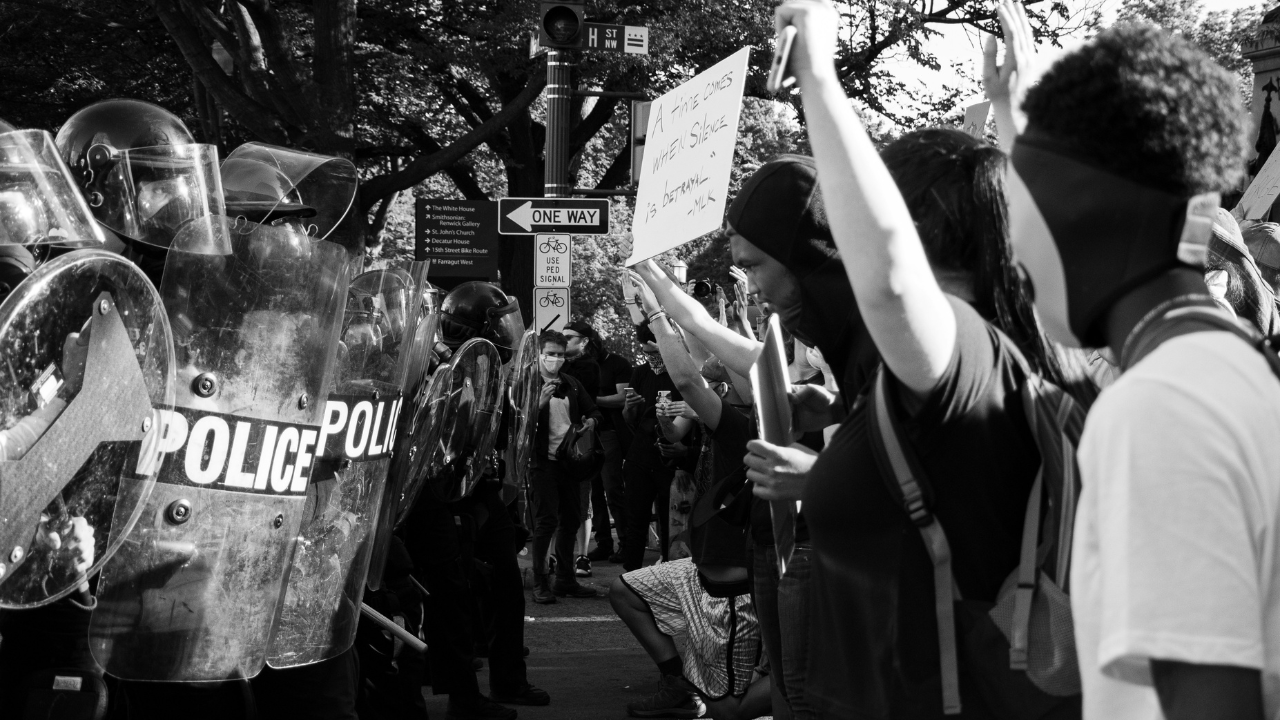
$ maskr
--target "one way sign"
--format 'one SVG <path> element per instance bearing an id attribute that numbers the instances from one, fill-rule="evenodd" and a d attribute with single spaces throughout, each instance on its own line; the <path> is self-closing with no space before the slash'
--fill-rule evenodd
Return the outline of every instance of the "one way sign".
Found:
<path id="1" fill-rule="evenodd" d="M 499 234 L 522 235 L 541 233 L 567 233 L 577 235 L 596 235 L 607 234 L 609 230 L 609 204 L 607 199 L 510 198 L 499 199 Z"/>

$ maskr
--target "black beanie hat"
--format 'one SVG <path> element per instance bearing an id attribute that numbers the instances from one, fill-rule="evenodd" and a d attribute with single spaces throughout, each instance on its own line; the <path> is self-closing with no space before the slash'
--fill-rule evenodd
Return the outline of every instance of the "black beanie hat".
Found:
<path id="1" fill-rule="evenodd" d="M 726 222 L 738 234 L 800 276 L 804 276 L 838 255 L 831 233 L 819 189 L 815 162 L 812 158 L 798 155 L 782 155 L 771 160 L 760 168 L 745 182 L 729 209 Z"/>

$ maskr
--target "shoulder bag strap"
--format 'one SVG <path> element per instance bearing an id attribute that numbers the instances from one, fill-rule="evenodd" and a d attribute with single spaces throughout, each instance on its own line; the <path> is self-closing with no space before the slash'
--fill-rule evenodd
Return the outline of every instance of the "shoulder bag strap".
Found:
<path id="1" fill-rule="evenodd" d="M 897 429 L 887 399 L 887 372 L 882 364 L 874 381 L 874 399 L 867 405 L 868 425 L 878 463 L 893 497 L 899 501 L 918 529 L 934 567 L 935 607 L 938 631 L 944 713 L 950 715 L 960 714 L 961 708 L 954 609 L 954 603 L 958 595 L 954 585 L 949 544 L 944 531 L 937 519 L 926 505 L 922 485 L 913 472 L 908 454 L 909 450 Z"/>

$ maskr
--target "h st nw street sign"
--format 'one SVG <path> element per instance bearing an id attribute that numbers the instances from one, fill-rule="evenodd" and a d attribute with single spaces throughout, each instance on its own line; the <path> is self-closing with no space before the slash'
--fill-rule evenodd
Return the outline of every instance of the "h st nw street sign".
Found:
<path id="1" fill-rule="evenodd" d="M 499 200 L 499 233 L 506 235 L 522 235 L 544 233 L 569 233 L 577 235 L 596 235 L 607 234 L 609 230 L 609 201 L 605 199 L 521 198 L 504 198 Z"/>

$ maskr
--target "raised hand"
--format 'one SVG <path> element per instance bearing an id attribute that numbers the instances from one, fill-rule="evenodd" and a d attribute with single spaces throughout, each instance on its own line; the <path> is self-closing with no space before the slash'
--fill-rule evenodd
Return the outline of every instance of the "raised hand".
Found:
<path id="1" fill-rule="evenodd" d="M 1003 64 L 997 64 L 997 38 L 988 35 L 984 45 L 984 61 L 983 82 L 986 93 L 992 103 L 1002 150 L 1009 152 L 1017 135 L 1025 129 L 1026 119 L 1021 110 L 1021 105 L 1027 91 L 1043 71 L 1037 55 L 1032 29 L 1022 4 L 1013 0 L 1001 0 L 996 10 L 1002 27 L 1006 52 Z"/>
<path id="2" fill-rule="evenodd" d="M 840 19 L 830 0 L 789 0 L 775 9 L 775 26 L 779 37 L 786 26 L 793 26 L 798 30 L 792 49 L 789 67 L 803 87 L 805 79 L 817 75 L 835 75 L 834 59 L 838 48 L 837 31 L 841 24 Z"/>

